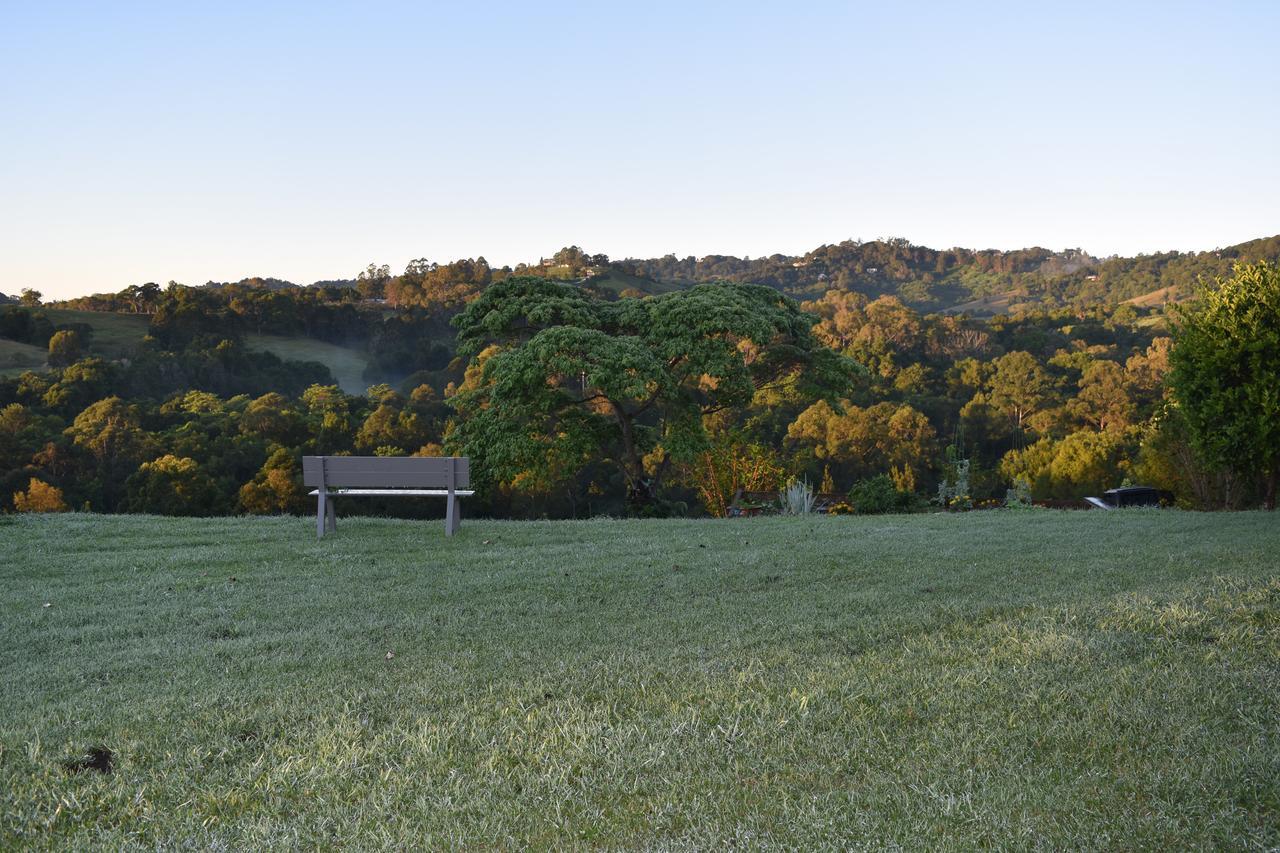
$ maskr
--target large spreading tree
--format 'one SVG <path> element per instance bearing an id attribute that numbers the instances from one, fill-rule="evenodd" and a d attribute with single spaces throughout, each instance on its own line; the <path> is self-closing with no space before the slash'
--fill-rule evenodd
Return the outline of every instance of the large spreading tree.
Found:
<path id="1" fill-rule="evenodd" d="M 705 416 L 749 405 L 759 390 L 785 383 L 811 398 L 834 398 L 846 392 L 860 369 L 854 362 L 827 349 L 811 333 L 816 318 L 801 311 L 795 302 L 768 287 L 740 284 L 704 284 L 688 290 L 640 299 L 602 300 L 574 286 L 531 277 L 513 277 L 490 286 L 455 319 L 460 350 L 477 358 L 467 383 L 451 400 L 460 417 L 450 442 L 471 457 L 477 474 L 494 482 L 511 482 L 549 466 L 581 467 L 595 460 L 615 463 L 625 477 L 628 505 L 637 510 L 655 502 L 668 467 L 706 449 Z"/>
<path id="2" fill-rule="evenodd" d="M 1233 277 L 1205 292 L 1196 304 L 1179 312 L 1169 378 L 1194 446 L 1209 464 L 1241 473 L 1256 472 L 1261 478 L 1266 508 L 1274 510 L 1280 478 L 1280 267 L 1266 262 L 1237 266 Z"/>

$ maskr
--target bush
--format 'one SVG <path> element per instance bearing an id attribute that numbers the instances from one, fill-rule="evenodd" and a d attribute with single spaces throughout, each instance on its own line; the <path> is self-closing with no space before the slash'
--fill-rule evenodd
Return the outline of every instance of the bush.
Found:
<path id="1" fill-rule="evenodd" d="M 51 367 L 66 367 L 76 362 L 86 354 L 85 339 L 79 332 L 73 329 L 63 329 L 55 333 L 50 339 L 48 345 L 48 361 Z"/>
<path id="2" fill-rule="evenodd" d="M 970 459 L 962 457 L 955 446 L 947 447 L 947 469 L 938 487 L 938 491 L 934 501 L 945 509 L 952 511 L 963 511 L 973 508 L 970 486 Z"/>
<path id="3" fill-rule="evenodd" d="M 915 509 L 916 499 L 914 494 L 898 490 L 888 475 L 880 475 L 857 482 L 849 492 L 849 502 L 857 514 L 877 514 L 909 512 Z"/>
<path id="4" fill-rule="evenodd" d="M 1020 477 L 1016 477 L 1013 482 L 1013 486 L 1007 490 L 1004 504 L 1006 508 L 1021 509 L 1033 508 L 1031 497 L 1031 486 L 1027 479 Z"/>
<path id="5" fill-rule="evenodd" d="M 31 478 L 26 492 L 14 492 L 13 497 L 14 508 L 19 513 L 42 513 L 65 512 L 69 509 L 64 501 L 62 490 L 35 478 Z"/>

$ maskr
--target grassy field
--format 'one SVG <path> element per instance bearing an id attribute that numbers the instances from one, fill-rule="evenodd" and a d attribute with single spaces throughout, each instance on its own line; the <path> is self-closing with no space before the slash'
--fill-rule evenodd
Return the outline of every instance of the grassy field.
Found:
<path id="1" fill-rule="evenodd" d="M 590 284 L 597 289 L 619 295 L 625 290 L 635 290 L 650 295 L 668 293 L 681 289 L 679 285 L 667 282 L 661 282 L 654 279 L 630 275 L 616 270 L 612 270 L 607 274 L 598 276 L 589 279 Z"/>
<path id="2" fill-rule="evenodd" d="M 5 339 L 0 339 L 0 375 L 16 375 L 29 370 L 38 370 L 42 368 L 47 360 L 47 349 Z"/>
<path id="3" fill-rule="evenodd" d="M 150 318 L 144 315 L 98 312 L 64 309 L 44 308 L 44 312 L 55 325 L 78 323 L 88 324 L 93 330 L 89 348 L 92 353 L 111 359 L 126 357 L 140 345 L 148 330 Z"/>
<path id="4" fill-rule="evenodd" d="M 182 520 L 141 517 L 0 517 L 0 672 L 0 848 L 519 847 L 768 847 L 1267 848 L 1280 844 L 1280 520 L 1274 515 L 1132 510 L 718 521 L 467 522 L 448 540 L 437 523 L 345 518 L 337 534 L 317 542 L 309 518 Z"/>
<path id="5" fill-rule="evenodd" d="M 248 348 L 271 352 L 285 360 L 320 362 L 328 368 L 344 392 L 361 396 L 373 382 L 364 380 L 363 375 L 368 363 L 368 356 L 359 350 L 340 346 L 313 339 L 251 334 L 245 337 Z"/>
<path id="6" fill-rule="evenodd" d="M 361 395 L 371 383 L 362 378 L 368 362 L 367 356 L 361 351 L 308 338 L 250 334 L 245 336 L 246 345 L 252 349 L 272 352 L 283 359 L 320 362 L 329 368 L 344 391 Z M 112 359 L 128 356 L 140 344 L 148 329 L 149 316 L 46 308 L 43 310 L 54 324 L 87 323 L 93 330 L 89 348 L 93 354 Z M 0 371 L 18 371 L 40 367 L 45 362 L 45 353 L 41 349 L 38 361 L 32 363 L 30 353 L 22 351 L 23 364 L 11 363 L 10 348 L 25 346 L 7 341 L 0 341 Z"/>

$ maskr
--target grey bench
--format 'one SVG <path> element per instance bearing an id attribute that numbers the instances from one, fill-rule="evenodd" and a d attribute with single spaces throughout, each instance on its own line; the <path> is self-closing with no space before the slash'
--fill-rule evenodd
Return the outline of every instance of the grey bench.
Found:
<path id="1" fill-rule="evenodd" d="M 450 536 L 460 528 L 460 509 L 458 498 L 473 495 L 469 487 L 469 459 L 464 457 L 371 457 L 305 456 L 303 460 L 304 485 L 313 489 L 309 494 L 317 496 L 317 537 L 321 538 L 328 531 L 337 529 L 333 498 L 352 496 L 443 496 L 447 498 L 445 525 L 446 536 Z"/>

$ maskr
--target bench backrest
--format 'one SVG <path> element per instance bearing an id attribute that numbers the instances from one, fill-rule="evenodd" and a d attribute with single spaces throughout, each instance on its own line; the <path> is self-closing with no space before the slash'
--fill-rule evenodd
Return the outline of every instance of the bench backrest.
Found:
<path id="1" fill-rule="evenodd" d="M 304 484 L 308 487 L 433 488 L 467 489 L 469 485 L 469 459 L 465 457 L 380 457 L 304 456 L 303 461 Z"/>

